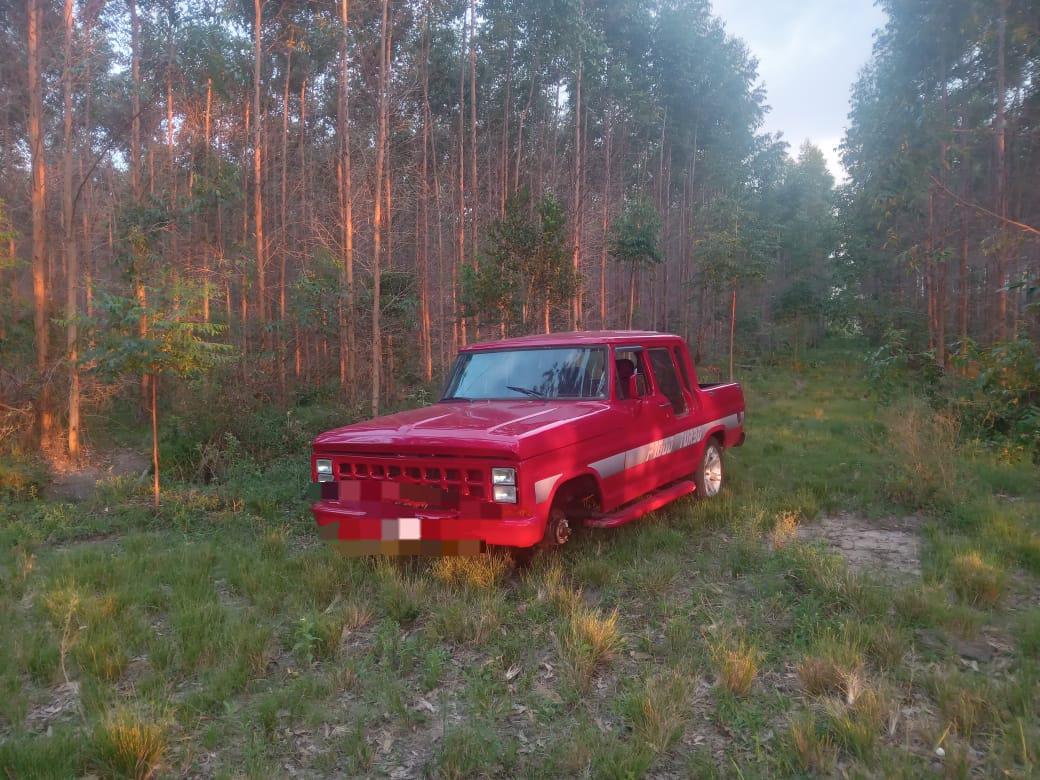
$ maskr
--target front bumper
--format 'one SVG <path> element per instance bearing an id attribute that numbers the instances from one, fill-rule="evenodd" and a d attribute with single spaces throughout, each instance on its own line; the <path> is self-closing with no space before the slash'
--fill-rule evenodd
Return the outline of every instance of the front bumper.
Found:
<path id="1" fill-rule="evenodd" d="M 451 543 L 466 542 L 458 552 L 470 552 L 472 547 L 485 545 L 529 547 L 541 540 L 544 530 L 544 520 L 513 506 L 495 506 L 482 502 L 480 507 L 469 510 L 411 509 L 387 502 L 349 502 L 334 500 L 321 500 L 311 506 L 322 539 L 335 542 L 368 543 L 350 545 L 358 554 L 396 552 L 406 554 L 424 554 L 442 547 L 445 553 L 455 552 Z M 494 511 L 495 516 L 486 516 Z"/>

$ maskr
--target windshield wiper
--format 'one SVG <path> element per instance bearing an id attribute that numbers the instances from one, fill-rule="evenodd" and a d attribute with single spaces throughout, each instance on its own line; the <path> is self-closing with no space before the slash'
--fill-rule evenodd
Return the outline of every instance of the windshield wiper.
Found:
<path id="1" fill-rule="evenodd" d="M 528 396 L 544 400 L 547 397 L 541 392 L 532 388 L 527 388 L 509 385 L 507 385 L 506 388 L 513 391 L 522 393 Z"/>

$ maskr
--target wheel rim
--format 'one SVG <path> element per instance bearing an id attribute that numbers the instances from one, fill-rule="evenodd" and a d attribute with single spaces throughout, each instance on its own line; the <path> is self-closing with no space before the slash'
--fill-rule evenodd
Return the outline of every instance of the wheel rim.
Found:
<path id="1" fill-rule="evenodd" d="M 557 516 L 554 526 L 554 540 L 557 545 L 565 545 L 571 536 L 571 529 L 566 516 Z"/>
<path id="2" fill-rule="evenodd" d="M 707 496 L 715 496 L 721 489 L 723 478 L 723 470 L 721 454 L 716 446 L 709 446 L 705 454 L 703 474 L 704 476 L 704 488 Z"/>

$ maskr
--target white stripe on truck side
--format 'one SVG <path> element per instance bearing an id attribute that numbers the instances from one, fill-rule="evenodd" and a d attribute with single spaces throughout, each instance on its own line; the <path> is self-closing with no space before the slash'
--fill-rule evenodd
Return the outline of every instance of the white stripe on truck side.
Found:
<path id="1" fill-rule="evenodd" d="M 738 414 L 734 414 L 699 425 L 658 440 L 608 456 L 589 464 L 590 468 L 597 472 L 601 478 L 608 478 L 623 471 L 696 444 L 702 441 L 710 429 L 720 424 L 727 428 L 737 427 L 740 423 Z"/>

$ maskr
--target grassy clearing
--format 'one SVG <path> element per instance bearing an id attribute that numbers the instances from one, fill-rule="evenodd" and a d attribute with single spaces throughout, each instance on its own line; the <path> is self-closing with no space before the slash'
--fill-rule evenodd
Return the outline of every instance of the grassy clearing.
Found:
<path id="1" fill-rule="evenodd" d="M 303 500 L 305 460 L 223 458 L 220 480 L 174 487 L 157 513 L 135 480 L 114 480 L 81 505 L 29 500 L 30 489 L 0 507 L 0 776 L 282 776 L 288 766 L 304 774 L 561 777 L 633 777 L 649 772 L 685 776 L 917 775 L 925 772 L 1032 775 L 1040 758 L 1040 484 L 1035 467 L 960 441 L 950 423 L 912 400 L 879 409 L 850 358 L 840 351 L 818 354 L 801 372 L 765 367 L 749 376 L 749 441 L 729 457 L 730 489 L 716 502 L 683 501 L 635 525 L 579 535 L 571 547 L 518 573 L 503 556 L 427 561 L 343 559 L 317 540 Z M 887 517 L 913 517 L 922 542 L 920 576 L 873 567 L 850 570 L 835 552 L 801 534 L 819 517 L 848 511 L 883 528 Z"/>

